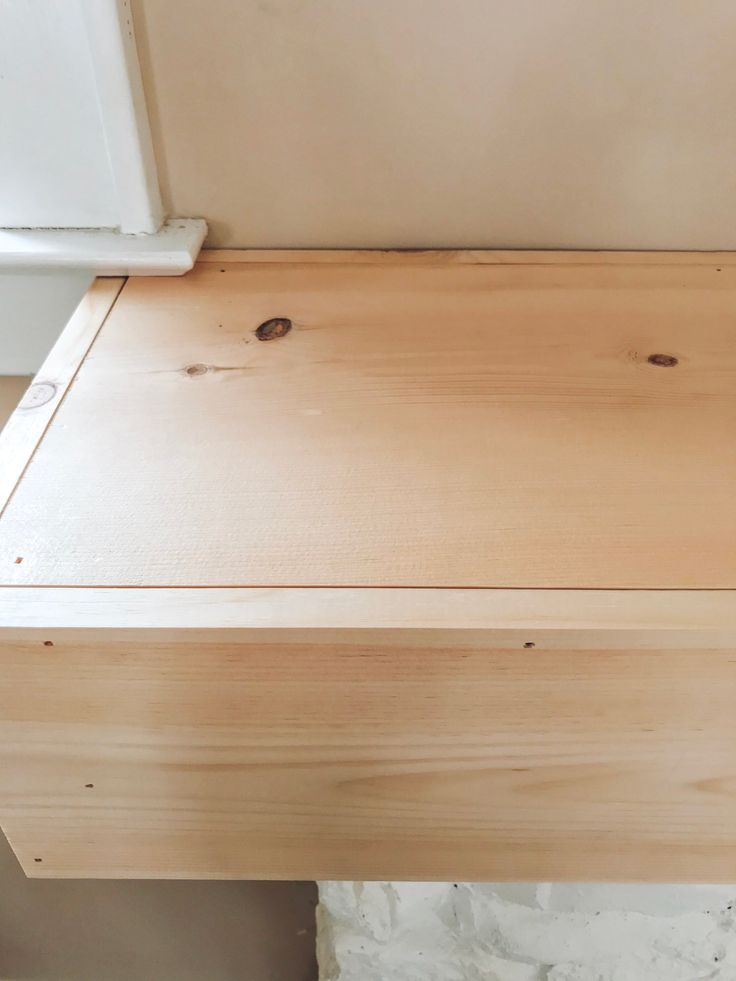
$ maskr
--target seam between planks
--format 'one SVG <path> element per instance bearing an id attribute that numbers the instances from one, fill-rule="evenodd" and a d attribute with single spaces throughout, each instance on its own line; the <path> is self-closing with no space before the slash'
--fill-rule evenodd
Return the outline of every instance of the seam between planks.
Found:
<path id="1" fill-rule="evenodd" d="M 268 583 L 217 583 L 213 584 L 185 583 L 62 583 L 27 582 L 23 583 L 0 582 L 0 589 L 31 589 L 112 590 L 173 590 L 260 590 L 264 591 L 277 590 L 341 590 L 357 592 L 373 590 L 443 592 L 510 593 L 521 592 L 550 593 L 629 594 L 646 593 L 669 594 L 696 593 L 732 593 L 736 598 L 736 586 L 699 586 L 695 585 L 675 586 L 546 586 L 524 585 L 520 586 L 494 585 L 402 585 L 386 583 L 294 583 L 290 582 Z"/>

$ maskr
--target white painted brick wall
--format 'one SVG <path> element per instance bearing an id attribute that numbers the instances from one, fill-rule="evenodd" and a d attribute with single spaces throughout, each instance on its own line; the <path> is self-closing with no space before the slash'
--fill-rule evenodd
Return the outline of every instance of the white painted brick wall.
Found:
<path id="1" fill-rule="evenodd" d="M 321 981 L 701 981 L 736 981 L 736 885 L 705 886 L 419 883 L 321 882 L 318 915 L 318 951 Z"/>

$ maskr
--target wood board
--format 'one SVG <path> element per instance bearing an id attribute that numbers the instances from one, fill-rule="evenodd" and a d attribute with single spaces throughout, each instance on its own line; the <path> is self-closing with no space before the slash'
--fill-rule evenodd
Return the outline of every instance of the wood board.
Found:
<path id="1" fill-rule="evenodd" d="M 245 586 L 555 588 L 734 588 L 736 584 L 736 456 L 723 441 L 736 426 L 736 350 L 731 340 L 736 266 L 459 264 L 439 259 L 428 263 L 202 263 L 186 278 L 129 279 L 74 381 L 74 398 L 63 401 L 0 522 L 0 582 L 9 585 L 91 586 Z M 294 327 L 286 336 L 261 343 L 254 331 L 273 317 L 289 317 Z"/>
<path id="2" fill-rule="evenodd" d="M 234 878 L 509 880 L 651 879 L 727 881 L 735 867 L 733 754 L 736 731 L 733 703 L 736 663 L 733 647 L 706 651 L 489 648 L 483 632 L 394 631 L 286 632 L 255 639 L 246 632 L 96 631 L 55 633 L 51 648 L 38 635 L 4 646 L 0 692 L 4 769 L 2 790 L 4 829 L 25 868 L 35 875 Z"/>
<path id="3" fill-rule="evenodd" d="M 54 409 L 28 432 L 0 523 L 0 819 L 28 875 L 51 876 L 729 881 L 736 873 L 735 713 L 736 660 L 732 480 L 735 463 L 726 440 L 736 408 L 730 322 L 736 275 L 731 256 L 549 257 L 504 254 L 334 255 L 207 255 L 184 279 L 131 280 L 90 318 L 90 336 Z M 263 343 L 253 331 L 271 316 L 292 317 L 291 332 Z M 651 364 L 650 353 L 675 357 L 677 364 Z"/>

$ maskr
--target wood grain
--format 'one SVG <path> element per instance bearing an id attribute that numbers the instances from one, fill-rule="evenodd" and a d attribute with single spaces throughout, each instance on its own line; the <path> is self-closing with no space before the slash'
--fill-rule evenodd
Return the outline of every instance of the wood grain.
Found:
<path id="1" fill-rule="evenodd" d="M 18 406 L 0 432 L 0 511 L 1 515 L 36 447 L 49 425 L 90 346 L 116 299 L 124 282 L 123 278 L 97 279 L 91 285 Z"/>
<path id="2" fill-rule="evenodd" d="M 55 636 L 52 648 L 37 638 L 4 643 L 0 682 L 0 799 L 3 826 L 27 873 L 45 876 L 362 879 L 488 879 L 732 881 L 736 872 L 736 787 L 734 776 L 736 655 L 730 650 L 568 651 L 488 648 L 482 635 L 418 631 L 334 631 L 311 641 L 229 639 L 225 631 L 86 631 L 84 635 Z"/>
<path id="3" fill-rule="evenodd" d="M 484 631 L 487 638 L 510 647 L 529 640 L 586 649 L 605 646 L 650 647 L 673 645 L 709 647 L 736 646 L 736 592 L 724 590 L 657 591 L 635 590 L 523 590 L 340 588 L 156 588 L 0 587 L 0 628 L 3 637 L 25 634 L 103 628 L 110 630 L 147 629 L 221 629 L 253 632 L 295 630 L 313 635 L 315 630 L 354 629 Z"/>
<path id="4" fill-rule="evenodd" d="M 61 379 L 69 391 L 42 422 L 15 430 L 13 494 L 0 521 L 0 820 L 27 873 L 34 876 L 542 880 L 732 881 L 736 872 L 736 712 L 736 512 L 732 502 L 736 463 L 727 439 L 736 422 L 736 365 L 731 326 L 736 280 L 734 262 L 657 256 L 617 260 L 493 261 L 435 254 L 428 258 L 208 257 L 184 279 L 130 280 L 75 347 L 73 326 L 59 348 L 76 351 Z M 270 317 L 290 317 L 294 327 L 277 341 L 259 342 L 254 329 Z M 678 359 L 669 369 L 647 361 L 650 353 Z"/>
<path id="5" fill-rule="evenodd" d="M 725 450 L 724 438 L 736 425 L 736 353 L 732 342 L 735 266 L 405 265 L 203 263 L 183 279 L 129 280 L 77 377 L 73 399 L 61 406 L 0 524 L 0 581 L 8 585 L 617 588 L 732 588 L 736 586 L 736 457 Z M 280 340 L 262 344 L 253 333 L 262 320 L 290 316 L 295 328 Z M 647 363 L 651 353 L 678 358 L 672 369 Z"/>

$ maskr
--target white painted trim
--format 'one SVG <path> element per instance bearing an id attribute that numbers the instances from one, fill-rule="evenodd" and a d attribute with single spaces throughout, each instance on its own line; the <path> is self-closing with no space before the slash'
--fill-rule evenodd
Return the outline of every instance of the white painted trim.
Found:
<path id="1" fill-rule="evenodd" d="M 96 229 L 54 229 L 0 230 L 0 269 L 19 268 L 42 268 L 47 270 L 62 268 L 86 268 L 98 275 L 180 275 L 191 269 L 203 243 L 207 230 L 206 222 L 201 219 L 169 219 L 156 234 L 126 235 L 114 230 Z"/>
<path id="2" fill-rule="evenodd" d="M 78 0 L 81 4 L 95 77 L 98 101 L 119 208 L 121 233 L 156 233 L 163 223 L 164 213 L 158 186 L 156 166 L 134 34 L 129 0 Z"/>

